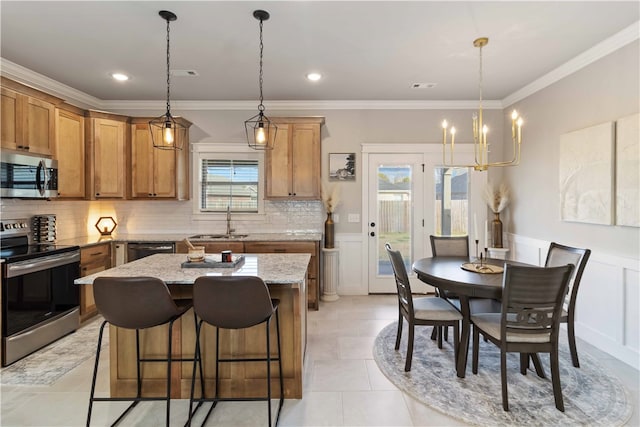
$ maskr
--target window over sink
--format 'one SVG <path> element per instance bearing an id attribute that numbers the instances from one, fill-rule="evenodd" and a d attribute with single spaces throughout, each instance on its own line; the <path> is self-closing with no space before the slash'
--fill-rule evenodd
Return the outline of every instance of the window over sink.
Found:
<path id="1" fill-rule="evenodd" d="M 222 214 L 226 215 L 227 211 L 236 214 L 263 214 L 264 178 L 263 154 L 252 150 L 246 151 L 246 145 L 232 144 L 193 144 L 193 177 L 192 181 L 193 191 L 194 213 L 204 219 L 208 217 L 218 217 Z"/>

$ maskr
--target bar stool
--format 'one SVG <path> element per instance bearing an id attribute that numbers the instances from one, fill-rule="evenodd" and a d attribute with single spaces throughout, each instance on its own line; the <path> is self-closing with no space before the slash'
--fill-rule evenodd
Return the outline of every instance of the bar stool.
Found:
<path id="1" fill-rule="evenodd" d="M 281 354 L 278 308 L 279 301 L 271 298 L 268 288 L 261 278 L 253 276 L 204 276 L 196 279 L 193 288 L 193 304 L 195 313 L 198 319 L 196 327 L 196 337 L 188 425 L 190 425 L 194 414 L 204 402 L 213 402 L 202 423 L 203 427 L 218 401 L 266 401 L 268 405 L 269 426 L 272 425 L 271 390 L 271 362 L 278 361 L 279 371 L 280 398 L 275 423 L 277 425 L 284 400 L 284 393 Z M 259 362 L 266 361 L 267 371 L 267 397 L 219 398 L 219 364 L 233 362 Z M 266 358 L 220 358 L 219 344 L 220 329 L 242 329 L 266 323 Z M 196 364 L 200 369 L 201 386 L 204 382 L 200 344 L 200 334 L 203 322 L 216 327 L 216 378 L 213 398 L 206 398 L 203 390 L 200 398 L 194 398 L 194 392 L 196 377 Z M 276 322 L 277 350 L 277 358 L 271 357 L 270 323 L 274 313 Z M 193 404 L 197 402 L 197 406 L 193 410 Z"/>
<path id="2" fill-rule="evenodd" d="M 170 416 L 171 376 L 171 362 L 194 361 L 193 357 L 189 359 L 172 358 L 172 331 L 174 322 L 193 306 L 191 300 L 179 300 L 177 304 L 172 298 L 167 286 L 161 279 L 150 277 L 98 277 L 93 284 L 93 290 L 95 302 L 98 311 L 105 319 L 100 328 L 87 417 L 87 427 L 90 425 L 93 402 L 133 401 L 111 426 L 118 424 L 132 408 L 142 401 L 166 401 L 166 425 L 169 426 Z M 135 330 L 136 340 L 137 389 L 136 398 L 112 398 L 94 397 L 101 345 L 104 329 L 108 323 L 121 328 Z M 167 392 L 166 397 L 141 397 L 142 385 L 140 367 L 141 362 L 162 362 L 167 363 Z M 166 358 L 140 358 L 140 352 L 139 331 L 168 323 L 168 350 Z"/>

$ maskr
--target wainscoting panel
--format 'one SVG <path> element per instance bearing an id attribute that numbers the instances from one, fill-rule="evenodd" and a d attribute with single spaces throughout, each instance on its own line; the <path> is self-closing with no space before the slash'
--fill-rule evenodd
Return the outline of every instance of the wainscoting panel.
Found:
<path id="1" fill-rule="evenodd" d="M 580 338 L 630 365 L 636 369 L 640 369 L 640 266 L 638 260 L 602 253 L 592 248 L 592 253 L 583 276 L 578 296 L 576 312 L 576 335 Z M 539 265 L 544 264 L 550 242 L 512 234 L 508 234 L 505 239 L 507 247 L 510 249 L 508 259 Z M 567 339 L 563 332 L 560 339 Z M 570 246 L 572 242 L 561 242 Z"/>
<path id="2" fill-rule="evenodd" d="M 335 236 L 336 245 L 339 249 L 339 274 L 337 290 L 338 295 L 368 295 L 368 285 L 363 280 L 363 273 L 362 268 L 363 258 L 363 242 L 361 234 L 357 233 L 342 233 Z"/>

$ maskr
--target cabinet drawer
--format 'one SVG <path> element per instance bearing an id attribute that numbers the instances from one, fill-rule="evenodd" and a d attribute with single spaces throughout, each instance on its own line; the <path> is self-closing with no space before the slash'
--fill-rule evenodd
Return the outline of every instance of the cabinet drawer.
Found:
<path id="1" fill-rule="evenodd" d="M 110 244 L 109 243 L 105 244 L 102 244 L 82 249 L 81 252 L 81 265 L 89 264 L 94 262 L 105 258 L 110 257 Z"/>
<path id="2" fill-rule="evenodd" d="M 316 255 L 316 245 L 312 242 L 244 242 L 244 249 L 246 253 L 308 253 L 314 256 Z"/>

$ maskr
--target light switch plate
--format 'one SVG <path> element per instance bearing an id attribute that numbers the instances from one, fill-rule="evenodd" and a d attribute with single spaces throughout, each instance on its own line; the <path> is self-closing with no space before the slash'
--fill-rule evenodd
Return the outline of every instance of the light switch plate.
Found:
<path id="1" fill-rule="evenodd" d="M 360 222 L 360 215 L 358 214 L 354 214 L 350 213 L 349 215 L 348 213 L 348 222 L 351 223 L 356 223 Z"/>
<path id="2" fill-rule="evenodd" d="M 332 217 L 334 223 L 339 223 L 340 221 L 340 217 L 338 213 L 334 213 L 333 212 Z"/>

